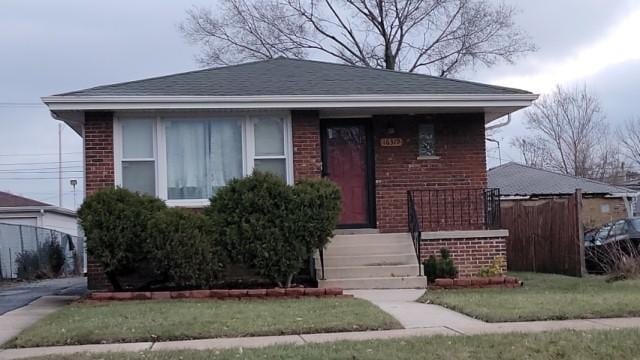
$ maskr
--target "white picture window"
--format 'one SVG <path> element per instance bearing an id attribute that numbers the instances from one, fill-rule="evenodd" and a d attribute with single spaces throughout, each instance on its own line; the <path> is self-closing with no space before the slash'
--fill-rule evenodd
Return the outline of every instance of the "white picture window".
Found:
<path id="1" fill-rule="evenodd" d="M 122 156 L 121 169 L 122 167 L 122 186 L 132 191 L 152 195 L 156 195 L 156 168 L 154 138 L 154 120 L 148 119 L 129 119 L 121 122 L 122 144 L 121 152 Z"/>
<path id="2" fill-rule="evenodd" d="M 134 191 L 155 195 L 168 201 L 169 205 L 192 206 L 206 205 L 217 190 L 232 179 L 245 176 L 256 170 L 273 173 L 292 184 L 291 133 L 289 116 L 263 115 L 167 115 L 161 114 L 151 119 L 118 117 L 116 139 L 120 144 L 116 153 L 116 176 L 117 184 Z"/>
<path id="3" fill-rule="evenodd" d="M 208 199 L 215 193 L 217 189 L 225 185 L 230 179 L 243 177 L 242 140 L 242 119 L 230 119 L 198 120 L 175 119 L 165 122 L 166 146 L 168 199 Z"/>

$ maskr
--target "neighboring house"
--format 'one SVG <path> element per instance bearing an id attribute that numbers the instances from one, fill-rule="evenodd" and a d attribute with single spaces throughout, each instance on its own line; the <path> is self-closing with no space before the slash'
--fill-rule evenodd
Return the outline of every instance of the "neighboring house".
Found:
<path id="1" fill-rule="evenodd" d="M 367 287 L 424 287 L 424 278 L 420 278 L 417 255 L 423 259 L 445 246 L 452 249 L 462 276 L 472 275 L 498 255 L 504 255 L 506 231 L 490 229 L 496 226 L 487 201 L 491 192 L 486 189 L 485 124 L 530 105 L 537 95 L 520 90 L 432 76 L 312 61 L 280 58 L 102 86 L 42 98 L 54 117 L 65 122 L 84 137 L 86 194 L 114 185 L 152 194 L 166 201 L 168 205 L 195 208 L 208 205 L 208 198 L 230 179 L 250 174 L 253 170 L 271 171 L 290 184 L 297 179 L 327 177 L 342 187 L 343 205 L 339 226 L 356 235 L 337 235 L 325 252 L 326 278 L 320 286 Z M 89 279 L 92 289 L 105 286 L 98 267 L 89 265 Z M 422 242 L 408 235 L 408 217 L 416 210 L 411 224 L 421 224 Z M 408 202 L 408 190 L 412 196 L 413 202 Z"/>
<path id="2" fill-rule="evenodd" d="M 78 236 L 78 226 L 76 214 L 74 211 L 20 196 L 5 192 L 0 192 L 0 223 L 36 226 L 49 229 L 55 230 L 75 236 Z"/>
<path id="3" fill-rule="evenodd" d="M 502 200 L 500 205 L 509 207 L 514 202 L 521 202 L 527 204 L 532 204 L 549 199 L 567 198 L 578 189 L 582 190 L 583 199 L 582 212 L 583 224 L 587 230 L 598 227 L 606 223 L 633 215 L 633 208 L 638 191 L 629 188 L 611 185 L 598 181 L 557 173 L 520 164 L 514 162 L 510 162 L 488 170 L 488 183 L 490 187 L 499 188 Z"/>

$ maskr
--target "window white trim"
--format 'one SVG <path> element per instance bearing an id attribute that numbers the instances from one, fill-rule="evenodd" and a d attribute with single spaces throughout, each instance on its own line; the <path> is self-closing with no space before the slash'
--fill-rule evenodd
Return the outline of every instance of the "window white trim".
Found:
<path id="1" fill-rule="evenodd" d="M 114 115 L 113 137 L 114 151 L 114 177 L 116 186 L 122 186 L 122 161 L 155 161 L 155 176 L 156 196 L 165 201 L 168 206 L 180 207 L 200 208 L 209 205 L 209 199 L 187 199 L 181 200 L 175 199 L 169 200 L 167 186 L 166 123 L 168 119 L 175 117 L 193 116 L 198 117 L 203 115 L 227 117 L 231 116 L 242 118 L 242 145 L 243 177 L 252 173 L 255 159 L 285 159 L 286 175 L 287 184 L 294 184 L 293 160 L 292 122 L 290 112 L 265 112 L 264 115 L 281 116 L 283 120 L 284 132 L 284 155 L 266 156 L 255 156 L 255 142 L 253 120 L 261 115 L 261 113 L 219 113 L 198 112 L 200 113 L 173 113 L 149 115 L 151 114 L 120 113 Z M 154 124 L 153 129 L 153 144 L 154 158 L 123 159 L 122 148 L 123 141 L 122 124 L 123 119 L 152 119 Z"/>
<path id="2" fill-rule="evenodd" d="M 153 158 L 124 158 L 123 153 L 123 142 L 122 119 L 115 113 L 113 123 L 114 169 L 114 173 L 115 185 L 119 187 L 123 187 L 123 172 L 122 165 L 123 161 L 130 162 L 154 162 L 154 169 L 155 177 L 154 182 L 156 196 L 159 191 L 158 150 L 157 118 L 146 116 L 137 116 L 125 117 L 126 120 L 152 120 L 152 144 Z"/>

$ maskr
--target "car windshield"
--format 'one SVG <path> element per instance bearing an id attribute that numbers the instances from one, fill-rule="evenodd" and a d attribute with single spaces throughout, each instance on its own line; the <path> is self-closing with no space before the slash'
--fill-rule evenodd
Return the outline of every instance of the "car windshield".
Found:
<path id="1" fill-rule="evenodd" d="M 630 221 L 633 227 L 636 231 L 640 231 L 640 218 L 632 218 L 634 219 L 630 219 Z"/>

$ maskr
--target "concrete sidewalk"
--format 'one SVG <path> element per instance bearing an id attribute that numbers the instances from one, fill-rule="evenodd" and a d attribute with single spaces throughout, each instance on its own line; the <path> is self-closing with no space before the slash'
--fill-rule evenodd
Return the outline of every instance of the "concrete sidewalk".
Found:
<path id="1" fill-rule="evenodd" d="M 12 311 L 5 313 L 0 316 L 0 344 L 3 344 L 20 333 L 20 332 L 33 324 L 45 316 L 56 311 L 62 307 L 77 299 L 79 296 L 43 296 L 27 305 Z"/>
<path id="2" fill-rule="evenodd" d="M 300 345 L 312 343 L 323 343 L 347 340 L 354 341 L 400 338 L 423 336 L 448 335 L 452 336 L 497 333 L 523 332 L 530 333 L 567 329 L 584 330 L 598 330 L 626 328 L 640 328 L 640 318 L 618 318 L 612 319 L 577 320 L 531 322 L 482 324 L 478 326 L 459 327 L 454 330 L 448 327 L 439 326 L 435 327 L 377 331 L 353 332 L 257 337 L 224 338 L 195 340 L 159 342 L 155 343 L 147 342 L 119 344 L 106 344 L 46 347 L 0 350 L 0 359 L 20 359 L 30 357 L 48 355 L 65 355 L 77 353 L 133 352 L 150 351 L 185 350 L 216 350 L 236 348 L 257 348 L 266 346 L 287 344 Z"/>
<path id="3" fill-rule="evenodd" d="M 441 335 L 473 335 L 517 332 L 530 333 L 568 329 L 579 330 L 609 330 L 623 328 L 640 328 L 640 318 L 623 318 L 495 323 L 486 323 L 436 305 L 422 304 L 414 301 L 425 291 L 419 290 L 354 290 L 349 292 L 355 296 L 372 302 L 398 319 L 406 329 L 376 331 L 330 333 L 258 337 L 222 338 L 181 341 L 128 343 L 124 344 L 104 344 L 69 346 L 61 346 L 0 350 L 0 359 L 18 359 L 36 356 L 57 354 L 62 355 L 77 353 L 96 353 L 130 351 L 137 352 L 144 351 L 229 349 L 234 348 L 252 348 L 283 344 L 303 345 L 309 343 L 321 343 L 348 340 L 354 341 Z M 0 317 L 0 330 L 17 324 L 34 323 L 37 315 L 50 313 L 72 299 L 59 297 L 50 297 L 59 299 L 52 299 L 45 297 L 24 308 L 4 315 L 12 315 L 14 320 L 3 320 L 4 316 Z M 20 319 L 22 309 L 24 318 Z"/>

